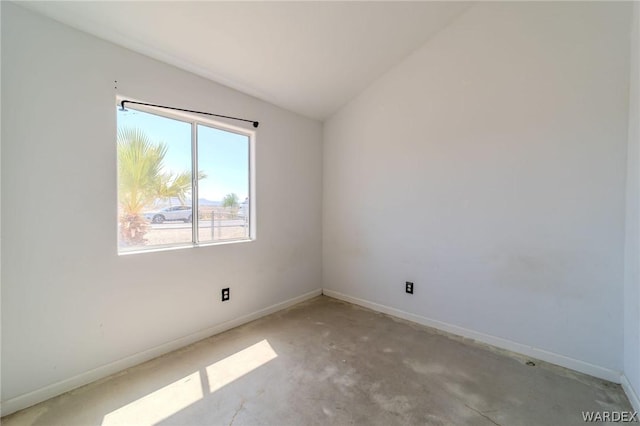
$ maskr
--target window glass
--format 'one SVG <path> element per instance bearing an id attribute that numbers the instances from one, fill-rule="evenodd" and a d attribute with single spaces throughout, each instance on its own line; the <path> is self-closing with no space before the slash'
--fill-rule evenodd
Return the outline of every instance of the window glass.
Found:
<path id="1" fill-rule="evenodd" d="M 249 238 L 249 174 L 245 171 L 249 170 L 249 137 L 202 125 L 197 125 L 198 153 L 198 169 L 202 175 L 198 183 L 199 196 L 198 201 L 199 215 L 198 233 L 200 241 L 219 241 Z"/>
<path id="2" fill-rule="evenodd" d="M 194 117 L 193 119 L 149 112 L 129 107 L 124 111 L 117 109 L 118 193 L 118 244 L 120 252 L 224 241 L 250 239 L 250 136 L 217 128 Z M 193 170 L 193 163 L 197 163 L 197 170 Z"/>

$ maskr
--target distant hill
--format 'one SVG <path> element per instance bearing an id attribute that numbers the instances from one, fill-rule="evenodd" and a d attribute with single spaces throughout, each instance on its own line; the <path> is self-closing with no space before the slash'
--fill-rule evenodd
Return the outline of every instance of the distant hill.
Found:
<path id="1" fill-rule="evenodd" d="M 203 198 L 199 198 L 198 201 L 199 205 L 204 206 L 211 206 L 218 207 L 222 205 L 222 201 L 213 201 Z"/>

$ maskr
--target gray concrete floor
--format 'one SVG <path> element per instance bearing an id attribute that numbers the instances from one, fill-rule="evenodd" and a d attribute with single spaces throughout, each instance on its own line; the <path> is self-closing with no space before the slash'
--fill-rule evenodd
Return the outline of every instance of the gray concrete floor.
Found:
<path id="1" fill-rule="evenodd" d="M 538 361 L 529 367 L 525 358 L 323 296 L 311 300 L 200 342 L 3 418 L 2 425 L 105 425 L 343 425 L 584 425 L 581 411 L 630 411 L 631 407 L 620 386 Z"/>

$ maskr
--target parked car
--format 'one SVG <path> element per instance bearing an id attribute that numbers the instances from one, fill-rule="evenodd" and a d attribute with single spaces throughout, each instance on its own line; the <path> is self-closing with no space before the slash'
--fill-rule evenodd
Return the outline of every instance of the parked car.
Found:
<path id="1" fill-rule="evenodd" d="M 168 221 L 183 221 L 187 223 L 192 221 L 192 206 L 171 206 L 173 207 L 168 207 L 158 210 L 144 213 L 144 218 L 154 223 L 159 224 Z"/>

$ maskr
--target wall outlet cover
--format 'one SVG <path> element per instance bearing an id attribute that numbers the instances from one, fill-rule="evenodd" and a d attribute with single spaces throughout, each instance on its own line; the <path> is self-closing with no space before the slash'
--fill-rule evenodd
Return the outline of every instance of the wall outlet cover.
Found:
<path id="1" fill-rule="evenodd" d="M 413 282 L 406 282 L 405 287 L 406 293 L 413 294 L 414 285 Z"/>

